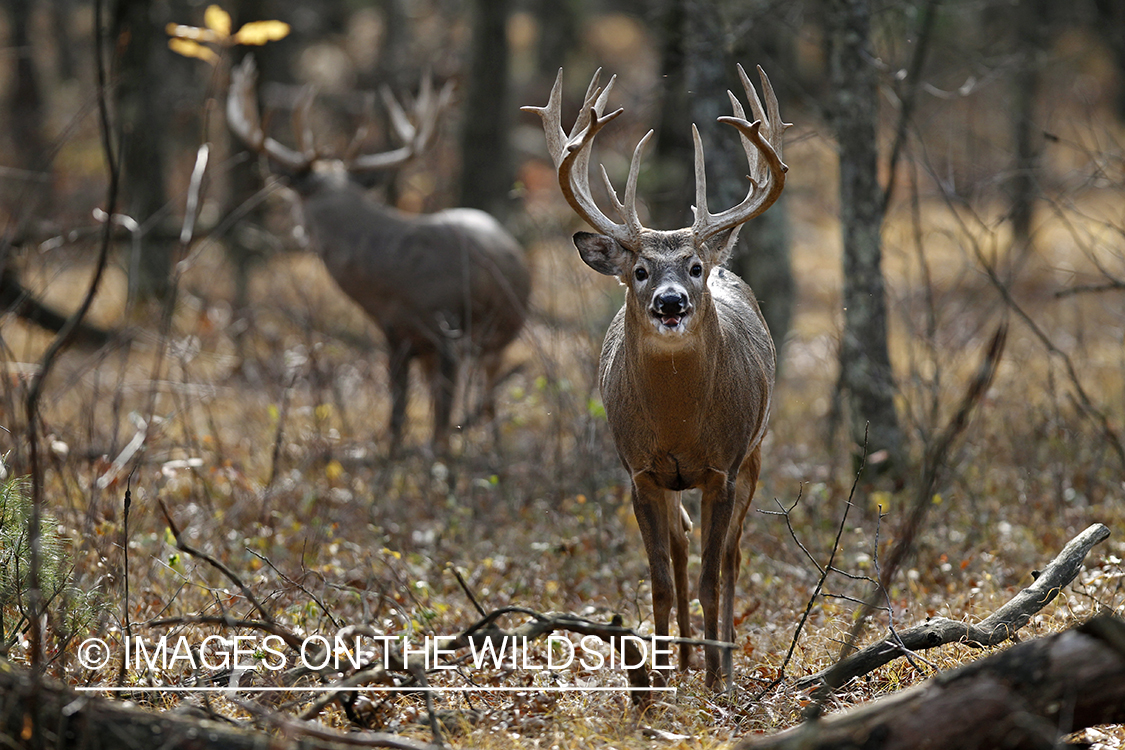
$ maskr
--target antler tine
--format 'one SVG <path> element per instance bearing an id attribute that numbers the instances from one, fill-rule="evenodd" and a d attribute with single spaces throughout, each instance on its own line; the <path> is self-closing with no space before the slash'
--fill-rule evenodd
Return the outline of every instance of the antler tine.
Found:
<path id="1" fill-rule="evenodd" d="M 315 88 L 310 85 L 302 88 L 294 104 L 292 120 L 294 135 L 297 141 L 297 149 L 310 163 L 317 158 L 315 139 L 311 126 L 311 109 L 315 96 Z"/>
<path id="2" fill-rule="evenodd" d="M 787 125 L 781 121 L 776 97 L 765 73 L 759 66 L 766 102 L 765 112 L 743 69 L 739 65 L 739 73 L 753 112 L 757 119 L 752 123 L 745 119 L 745 113 L 737 98 L 730 94 L 734 116 L 719 117 L 717 121 L 734 126 L 739 132 L 750 167 L 750 187 L 745 198 L 737 205 L 718 214 L 710 214 L 706 202 L 706 181 L 702 143 L 693 124 L 696 160 L 697 202 L 692 230 L 699 242 L 726 230 L 736 228 L 725 245 L 729 250 L 737 236 L 737 227 L 765 211 L 779 196 L 783 188 L 787 169 L 780 156 L 782 135 Z"/>
<path id="3" fill-rule="evenodd" d="M 232 71 L 227 102 L 227 114 L 228 126 L 250 149 L 268 156 L 286 168 L 295 171 L 301 171 L 308 168 L 312 160 L 303 155 L 266 136 L 261 123 L 255 91 L 257 76 L 256 66 L 252 55 L 247 55 L 241 64 Z"/>
<path id="4" fill-rule="evenodd" d="M 385 84 L 380 87 L 380 95 L 387 109 L 391 125 L 397 137 L 406 144 L 413 141 L 416 131 L 415 127 L 406 114 L 404 110 L 387 85 Z"/>
<path id="5" fill-rule="evenodd" d="M 419 133 L 416 143 L 419 151 L 429 147 L 437 131 L 437 127 L 440 116 L 452 99 L 453 81 L 448 81 L 435 96 L 432 75 L 428 73 L 423 82 L 421 91 L 416 106 L 416 118 L 420 122 Z"/>
<path id="6" fill-rule="evenodd" d="M 695 220 L 692 231 L 699 235 L 702 228 L 701 220 L 710 216 L 707 204 L 707 188 L 704 150 L 697 126 L 693 122 L 692 129 L 694 152 L 694 167 L 696 187 L 696 200 L 691 209 L 695 215 Z"/>
<path id="7" fill-rule="evenodd" d="M 605 186 L 616 211 L 621 218 L 634 234 L 638 234 L 641 227 L 640 221 L 637 213 L 636 202 L 637 187 L 643 149 L 655 131 L 650 129 L 638 143 L 631 158 L 629 174 L 627 180 L 624 203 L 619 202 L 615 191 L 603 165 L 600 165 L 601 173 Z"/>
<path id="8" fill-rule="evenodd" d="M 419 94 L 412 107 L 413 122 L 387 86 L 381 87 L 380 92 L 388 111 L 392 128 L 404 145 L 389 152 L 361 155 L 347 161 L 348 171 L 372 171 L 390 169 L 404 164 L 428 147 L 437 131 L 438 120 L 452 99 L 453 83 L 448 81 L 435 97 L 432 80 L 428 73 L 422 80 Z"/>
<path id="9" fill-rule="evenodd" d="M 561 125 L 562 67 L 558 72 L 549 97 L 548 103 L 543 107 L 527 106 L 520 107 L 521 111 L 536 113 L 540 118 L 543 125 L 548 152 L 557 168 L 561 162 L 564 145 L 567 137 Z"/>
<path id="10" fill-rule="evenodd" d="M 527 106 L 520 109 L 539 114 L 542 119 L 549 153 L 555 163 L 561 190 L 575 212 L 597 230 L 627 245 L 635 245 L 643 228 L 637 218 L 636 205 L 636 176 L 639 172 L 639 154 L 647 138 L 643 139 L 635 152 L 624 203 L 619 202 L 603 168 L 602 172 L 612 201 L 624 223 L 619 224 L 609 219 L 597 206 L 590 191 L 589 180 L 589 166 L 594 138 L 603 127 L 622 113 L 623 109 L 602 115 L 616 77 L 611 77 L 604 90 L 599 87 L 600 67 L 594 74 L 587 89 L 582 108 L 568 136 L 561 123 L 562 73 L 560 69 L 546 107 Z"/>
<path id="11" fill-rule="evenodd" d="M 765 139 L 770 140 L 773 122 L 780 121 L 780 116 L 770 117 L 763 108 L 757 92 L 741 64 L 737 64 L 738 74 L 755 120 L 763 121 L 763 127 Z M 740 102 L 735 110 L 737 116 L 746 120 Z M 727 91 L 733 102 L 738 100 L 731 91 Z M 765 85 L 772 92 L 767 79 Z M 759 71 L 764 77 L 764 73 L 759 66 Z"/>

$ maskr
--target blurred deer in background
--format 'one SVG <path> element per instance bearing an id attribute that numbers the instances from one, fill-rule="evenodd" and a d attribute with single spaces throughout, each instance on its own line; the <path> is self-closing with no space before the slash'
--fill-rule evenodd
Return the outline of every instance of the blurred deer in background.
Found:
<path id="1" fill-rule="evenodd" d="M 636 204 L 641 152 L 653 131 L 643 137 L 633 153 L 624 199 L 620 202 L 603 167 L 602 174 L 611 202 L 622 223 L 615 223 L 598 209 L 588 186 L 591 147 L 597 133 L 623 110 L 603 114 L 614 79 L 602 90 L 595 72 L 578 118 L 568 136 L 561 126 L 562 73 L 561 69 L 546 107 L 524 107 L 542 116 L 548 149 L 557 169 L 561 190 L 572 208 L 601 234 L 578 232 L 573 239 L 584 262 L 599 273 L 616 276 L 627 289 L 625 302 L 607 331 L 600 358 L 600 388 L 617 449 L 632 480 L 633 506 L 649 560 L 656 634 L 667 636 L 674 593 L 680 636 L 691 637 L 687 572 L 690 520 L 677 493 L 690 488 L 702 489 L 702 554 L 699 590 L 706 639 L 719 640 L 719 593 L 722 586 L 722 639 L 734 644 L 733 599 L 740 565 L 742 525 L 757 483 L 775 372 L 775 350 L 753 292 L 740 278 L 722 267 L 735 245 L 741 224 L 765 211 L 782 192 L 787 168 L 782 161 L 782 123 L 775 94 L 760 67 L 766 110 L 740 65 L 738 70 L 756 122 L 748 122 L 738 98 L 729 93 L 735 115 L 718 119 L 737 128 L 749 162 L 750 188 L 742 203 L 718 214 L 708 212 L 703 149 L 694 125 L 696 194 L 693 226 L 671 232 L 642 227 Z M 731 649 L 705 647 L 706 685 L 720 688 L 733 677 Z M 690 667 L 691 647 L 681 643 L 680 669 Z"/>
<path id="2" fill-rule="evenodd" d="M 405 144 L 392 151 L 340 160 L 322 157 L 313 146 L 307 123 L 308 102 L 294 111 L 294 126 L 299 149 L 293 150 L 265 135 L 260 122 L 255 87 L 257 74 L 250 56 L 232 74 L 227 110 L 229 128 L 254 151 L 264 154 L 290 175 L 290 183 L 300 197 L 304 223 L 332 279 L 377 323 L 387 339 L 392 403 L 390 424 L 392 456 L 400 447 L 406 411 L 410 362 L 419 359 L 429 380 L 433 405 L 432 448 L 438 456 L 447 452 L 453 402 L 459 371 L 466 356 L 476 357 L 484 373 L 481 415 L 493 418 L 503 350 L 517 336 L 526 319 L 531 276 L 518 243 L 492 216 L 474 209 L 457 208 L 426 215 L 410 216 L 370 199 L 352 177 L 358 173 L 398 168 L 429 146 L 452 91 L 450 84 L 435 95 L 427 79 L 409 117 L 385 88 L 382 93 L 396 134 Z"/>

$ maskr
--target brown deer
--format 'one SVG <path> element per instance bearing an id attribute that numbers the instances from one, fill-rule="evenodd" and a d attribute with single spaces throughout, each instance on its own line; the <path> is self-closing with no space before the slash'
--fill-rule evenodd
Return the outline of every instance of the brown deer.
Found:
<path id="1" fill-rule="evenodd" d="M 573 239 L 584 262 L 599 273 L 616 276 L 627 289 L 625 301 L 607 331 L 600 358 L 600 387 L 617 450 L 631 477 L 633 506 L 649 561 L 656 635 L 667 636 L 674 593 L 680 637 L 690 638 L 687 571 L 690 520 L 677 493 L 690 488 L 702 489 L 702 559 L 699 587 L 706 639 L 719 640 L 719 594 L 722 587 L 722 640 L 734 644 L 733 598 L 739 572 L 741 528 L 758 480 L 775 371 L 775 349 L 750 286 L 722 266 L 733 250 L 741 224 L 768 209 L 783 189 L 787 168 L 781 160 L 783 124 L 774 93 L 762 69 L 765 111 L 741 65 L 738 70 L 756 121 L 747 121 L 739 100 L 730 93 L 734 116 L 718 119 L 737 128 L 750 166 L 750 187 L 743 202 L 716 215 L 707 209 L 703 148 L 694 125 L 696 204 L 693 226 L 673 231 L 652 230 L 641 225 L 636 204 L 641 152 L 653 131 L 642 138 L 633 155 L 622 203 L 602 168 L 607 192 L 621 223 L 612 222 L 595 204 L 589 186 L 589 163 L 594 137 L 623 110 L 602 115 L 614 80 L 601 89 L 595 72 L 576 123 L 568 135 L 561 126 L 562 70 L 545 107 L 524 107 L 542 116 L 549 154 L 555 163 L 562 192 L 573 209 L 601 234 L 578 232 Z M 706 685 L 720 688 L 733 677 L 731 649 L 705 646 Z M 680 669 L 690 667 L 690 647 L 681 643 Z"/>
<path id="2" fill-rule="evenodd" d="M 383 95 L 396 134 L 405 145 L 391 151 L 345 159 L 324 158 L 312 147 L 307 125 L 307 103 L 294 111 L 298 150 L 290 149 L 266 135 L 260 123 L 255 89 L 256 69 L 250 56 L 233 71 L 227 106 L 228 126 L 252 149 L 267 156 L 291 176 L 290 183 L 299 195 L 305 225 L 331 277 L 378 325 L 387 340 L 392 404 L 390 424 L 392 456 L 400 447 L 405 417 L 410 362 L 419 359 L 429 380 L 433 405 L 432 449 L 439 455 L 447 452 L 453 402 L 459 370 L 466 355 L 475 357 L 485 374 L 481 414 L 493 418 L 503 349 L 516 338 L 526 319 L 531 277 L 519 244 L 492 216 L 474 209 L 457 208 L 426 215 L 408 215 L 370 199 L 351 176 L 365 172 L 398 168 L 427 147 L 433 138 L 439 117 L 451 97 L 450 85 L 436 95 L 426 79 L 413 110 L 413 121 L 384 87 Z"/>

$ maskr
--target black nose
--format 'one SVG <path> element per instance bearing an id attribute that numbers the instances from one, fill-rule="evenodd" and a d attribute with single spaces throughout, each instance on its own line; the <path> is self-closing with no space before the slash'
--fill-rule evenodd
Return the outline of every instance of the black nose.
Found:
<path id="1" fill-rule="evenodd" d="M 662 293 L 655 298 L 654 309 L 658 314 L 667 316 L 680 315 L 687 311 L 688 301 L 686 294 L 671 291 Z"/>

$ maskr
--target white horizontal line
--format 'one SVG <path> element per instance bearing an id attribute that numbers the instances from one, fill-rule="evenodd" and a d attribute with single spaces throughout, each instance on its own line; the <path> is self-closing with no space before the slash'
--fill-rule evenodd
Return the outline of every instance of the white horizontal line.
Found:
<path id="1" fill-rule="evenodd" d="M 74 690 L 84 692 L 279 692 L 419 692 L 423 691 L 438 692 L 618 692 L 674 692 L 678 689 L 674 687 L 602 687 L 598 686 L 548 687 L 471 686 L 463 687 L 380 687 L 376 686 L 344 687 L 282 687 L 272 686 L 252 687 L 240 686 L 236 687 L 148 686 L 127 687 L 109 686 L 104 687 L 90 686 L 74 687 Z"/>

